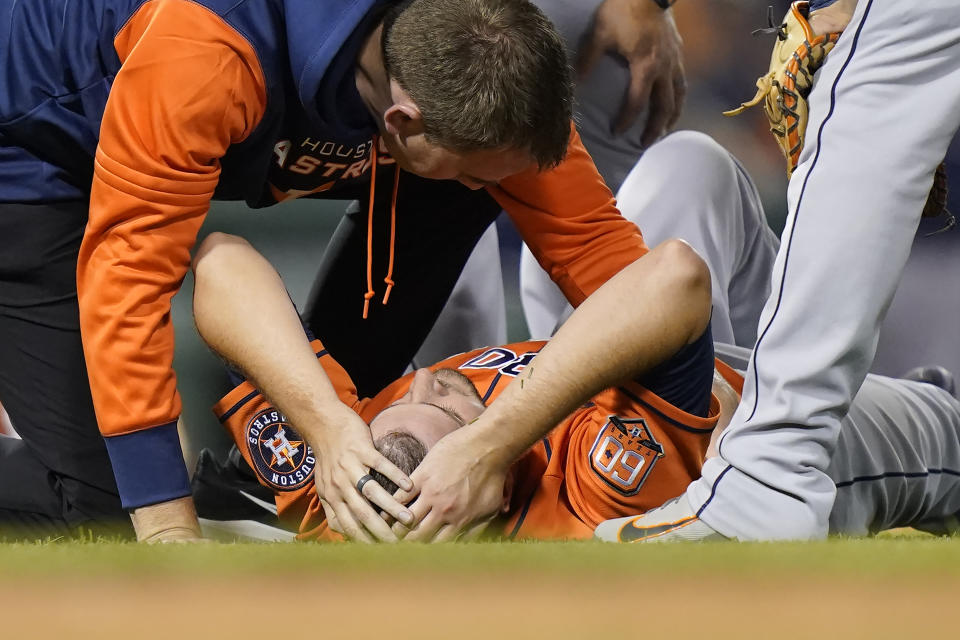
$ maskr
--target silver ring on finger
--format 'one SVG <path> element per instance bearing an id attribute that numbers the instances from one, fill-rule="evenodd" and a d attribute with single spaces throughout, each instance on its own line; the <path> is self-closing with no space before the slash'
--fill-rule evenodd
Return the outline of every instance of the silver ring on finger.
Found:
<path id="1" fill-rule="evenodd" d="M 357 491 L 363 496 L 363 489 L 366 483 L 374 480 L 373 476 L 368 473 L 363 476 L 357 481 L 356 486 Z"/>

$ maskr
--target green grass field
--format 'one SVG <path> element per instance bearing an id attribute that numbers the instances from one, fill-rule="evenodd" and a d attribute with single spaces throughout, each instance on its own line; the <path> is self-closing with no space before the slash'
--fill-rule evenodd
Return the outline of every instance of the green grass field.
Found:
<path id="1" fill-rule="evenodd" d="M 9 613 L 0 627 L 0 638 L 364 638 L 648 638 L 833 638 L 956 637 L 960 586 L 960 539 L 896 535 L 867 540 L 836 540 L 805 544 L 731 544 L 625 546 L 596 543 L 495 543 L 379 546 L 292 544 L 220 544 L 153 546 L 109 542 L 0 545 L 0 606 Z"/>

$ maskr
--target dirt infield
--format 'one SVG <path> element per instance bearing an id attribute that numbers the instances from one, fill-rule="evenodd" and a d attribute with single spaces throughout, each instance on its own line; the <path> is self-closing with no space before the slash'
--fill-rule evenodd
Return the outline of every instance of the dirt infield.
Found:
<path id="1" fill-rule="evenodd" d="M 0 549 L 0 602 L 6 615 L 0 629 L 1 638 L 359 638 L 471 639 L 476 638 L 833 638 L 954 637 L 960 594 L 960 539 L 941 544 L 852 541 L 811 545 L 713 545 L 627 549 L 610 545 L 450 545 L 437 550 L 424 547 L 377 548 L 292 545 L 212 545 L 204 549 L 151 549 L 129 545 Z"/>
<path id="2" fill-rule="evenodd" d="M 252 578 L 245 583 L 211 579 L 190 582 L 172 579 L 77 582 L 63 586 L 32 584 L 0 588 L 4 610 L 17 614 L 5 617 L 3 638 L 276 638 L 309 637 L 373 639 L 393 638 L 529 638 L 652 637 L 759 638 L 838 638 L 949 637 L 956 630 L 957 582 L 890 582 L 865 584 L 851 579 L 832 583 L 810 580 L 646 580 L 620 575 L 607 580 L 465 579 L 400 580 L 390 577 L 263 580 Z"/>

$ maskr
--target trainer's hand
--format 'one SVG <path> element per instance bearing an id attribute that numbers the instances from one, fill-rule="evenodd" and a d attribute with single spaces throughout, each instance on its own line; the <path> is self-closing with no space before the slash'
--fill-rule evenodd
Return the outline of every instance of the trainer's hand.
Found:
<path id="1" fill-rule="evenodd" d="M 849 23 L 857 4 L 857 0 L 836 0 L 838 1 L 822 9 L 817 10 L 810 13 L 809 24 L 816 35 L 821 35 L 829 33 L 842 32 Z"/>
<path id="2" fill-rule="evenodd" d="M 130 516 L 139 542 L 151 544 L 156 543 L 185 542 L 199 542 L 203 540 L 192 496 L 184 497 L 131 510 Z"/>
<path id="3" fill-rule="evenodd" d="M 593 30 L 581 46 L 577 62 L 578 72 L 582 77 L 590 73 L 599 59 L 607 53 L 618 54 L 627 62 L 630 74 L 630 82 L 614 128 L 614 133 L 619 133 L 630 127 L 645 107 L 649 107 L 646 125 L 642 137 L 643 147 L 649 146 L 674 125 L 679 117 L 686 92 L 686 83 L 681 51 L 682 41 L 675 24 L 671 10 L 665 10 L 651 0 L 605 0 L 595 12 Z"/>
<path id="4" fill-rule="evenodd" d="M 414 491 L 397 491 L 396 498 L 405 503 L 416 497 L 410 508 L 417 524 L 411 528 L 395 522 L 393 532 L 408 541 L 441 542 L 456 540 L 465 532 L 467 538 L 477 537 L 502 508 L 504 503 L 504 486 L 509 464 L 505 464 L 486 447 L 475 443 L 470 428 L 463 428 L 447 435 L 434 446 L 411 475 L 415 487 Z"/>
<path id="5" fill-rule="evenodd" d="M 314 476 L 316 489 L 331 528 L 352 540 L 367 542 L 379 541 L 390 542 L 397 540 L 389 525 L 378 513 L 377 507 L 399 522 L 413 523 L 413 514 L 374 481 L 365 482 L 362 496 L 356 486 L 358 481 L 375 469 L 404 489 L 412 489 L 413 483 L 403 472 L 374 448 L 368 427 L 358 415 L 345 405 L 329 409 L 324 422 L 331 427 L 320 430 L 304 430 L 317 460 Z"/>

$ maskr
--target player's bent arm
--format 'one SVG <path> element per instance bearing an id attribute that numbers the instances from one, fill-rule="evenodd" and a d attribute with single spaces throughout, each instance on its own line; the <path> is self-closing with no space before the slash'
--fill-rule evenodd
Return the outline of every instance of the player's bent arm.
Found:
<path id="1" fill-rule="evenodd" d="M 438 441 L 411 476 L 419 494 L 411 507 L 418 524 L 407 532 L 397 525 L 393 531 L 415 541 L 446 541 L 470 527 L 467 535 L 477 534 L 502 505 L 504 483 L 509 466 L 529 447 L 595 393 L 656 366 L 702 335 L 709 323 L 711 303 L 710 273 L 704 261 L 683 241 L 671 240 L 624 268 L 583 303 L 544 348 L 478 419 Z M 399 492 L 400 501 L 408 501 L 415 492 Z"/>
<path id="2" fill-rule="evenodd" d="M 365 498 L 398 520 L 409 522 L 413 517 L 403 506 L 374 482 L 365 484 L 363 496 L 356 490 L 356 481 L 375 468 L 400 486 L 411 487 L 410 479 L 374 448 L 368 427 L 352 409 L 343 403 L 307 340 L 298 316 L 279 276 L 269 263 L 243 239 L 225 234 L 212 234 L 201 246 L 194 261 L 195 283 L 194 306 L 195 323 L 202 337 L 216 351 L 243 371 L 248 377 L 291 421 L 317 454 L 317 465 L 314 475 L 318 495 L 331 506 L 328 516 L 338 522 L 347 538 L 369 541 L 374 537 L 383 541 L 396 540 L 394 534 Z"/>
<path id="3" fill-rule="evenodd" d="M 709 322 L 711 306 L 710 270 L 694 249 L 681 240 L 668 240 L 618 273 L 579 306 L 546 346 L 483 414 L 474 434 L 475 440 L 501 464 L 508 465 L 573 410 L 601 390 L 637 376 L 661 363 L 701 335 Z"/>

